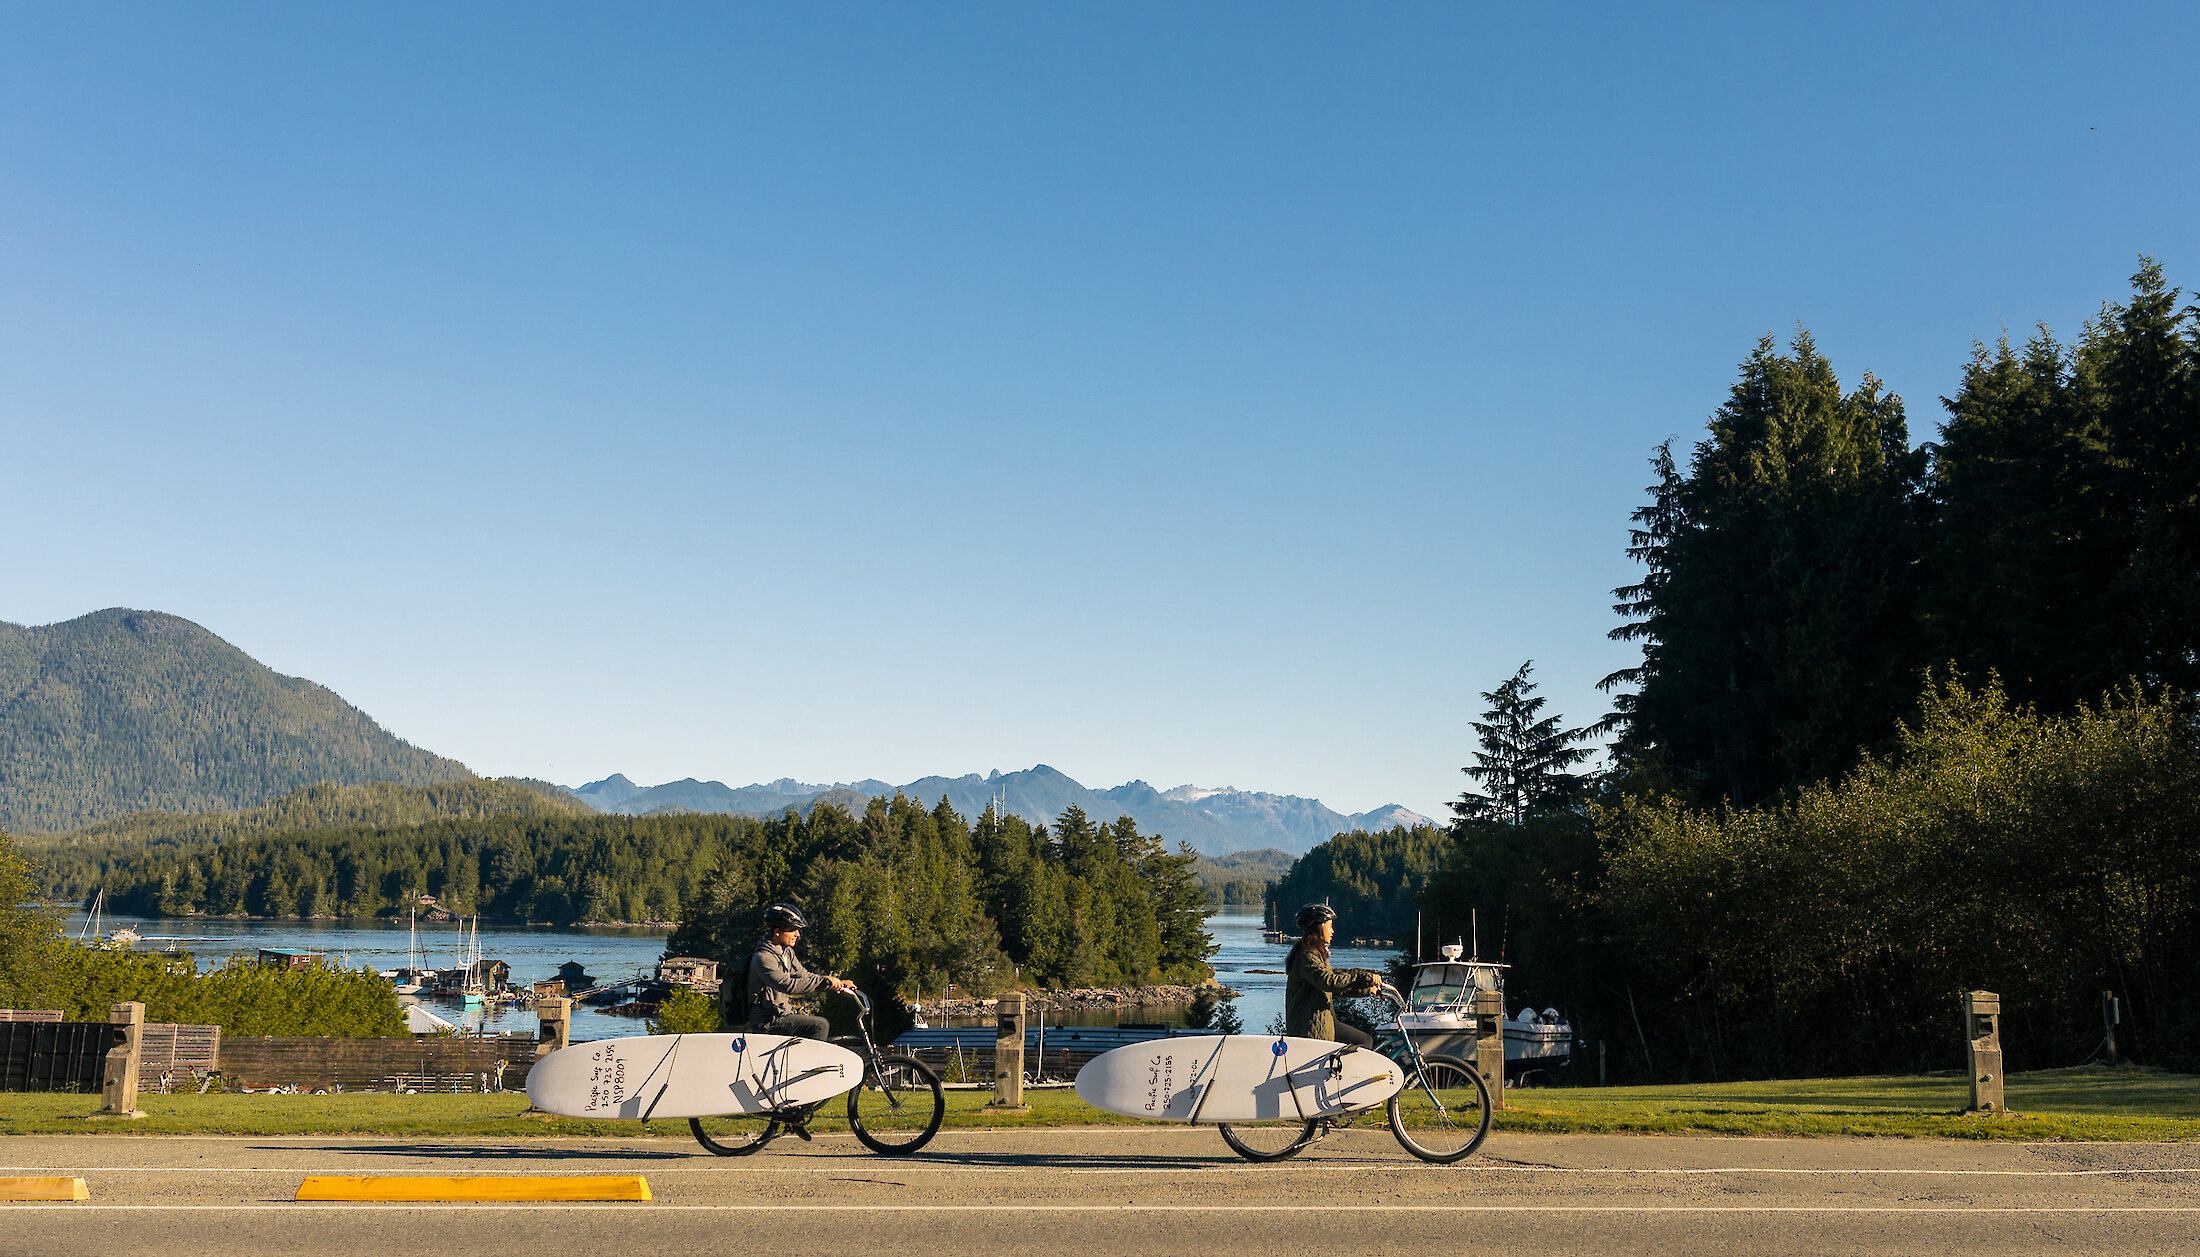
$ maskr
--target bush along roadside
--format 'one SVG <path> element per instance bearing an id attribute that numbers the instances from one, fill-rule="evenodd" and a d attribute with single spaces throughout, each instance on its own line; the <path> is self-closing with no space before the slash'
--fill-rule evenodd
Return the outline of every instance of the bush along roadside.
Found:
<path id="1" fill-rule="evenodd" d="M 68 1020 L 106 1020 L 114 1003 L 143 1002 L 147 1021 L 220 1026 L 226 1036 L 399 1037 L 408 1033 L 394 989 L 376 973 L 319 966 L 292 969 L 258 965 L 241 956 L 202 974 L 189 954 L 101 951 L 58 946 L 49 953 L 50 964 L 20 993 L 26 1007 L 59 1008 Z"/>

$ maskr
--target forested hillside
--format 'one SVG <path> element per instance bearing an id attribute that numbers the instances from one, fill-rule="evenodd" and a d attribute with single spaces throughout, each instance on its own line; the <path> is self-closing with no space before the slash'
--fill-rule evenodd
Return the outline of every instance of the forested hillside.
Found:
<path id="1" fill-rule="evenodd" d="M 364 828 L 397 829 L 433 821 L 507 816 L 542 817 L 593 815 L 590 808 L 548 783 L 508 780 L 473 780 L 417 788 L 378 783 L 354 786 L 321 785 L 302 788 L 276 801 L 240 812 L 203 814 L 142 813 L 60 834 L 23 838 L 16 845 L 39 866 L 46 894 L 63 902 L 84 903 L 123 866 L 153 851 L 169 855 L 255 834 Z"/>
<path id="2" fill-rule="evenodd" d="M 430 893 L 455 912 L 547 923 L 680 921 L 671 949 L 718 958 L 753 943 L 762 906 L 778 899 L 804 903 L 820 923 L 810 945 L 878 967 L 907 962 L 909 981 L 938 971 L 969 987 L 1021 979 L 1069 985 L 1206 976 L 1205 901 L 1188 851 L 1171 852 L 1127 818 L 1097 826 L 1073 810 L 1050 829 L 987 813 L 973 826 L 943 803 L 928 811 L 898 796 L 873 800 L 861 818 L 826 803 L 804 815 L 758 818 L 706 815 L 634 817 L 547 814 L 438 819 L 403 827 L 350 826 L 241 834 L 208 847 L 153 847 L 109 870 L 104 883 L 110 910 L 144 915 L 401 916 L 418 895 Z"/>
<path id="3" fill-rule="evenodd" d="M 1264 848 L 1199 859 L 1195 867 L 1196 876 L 1212 904 L 1230 906 L 1261 906 L 1269 886 L 1291 866 L 1294 858 L 1281 850 Z"/>
<path id="4" fill-rule="evenodd" d="M 157 612 L 109 609 L 60 624 L 32 627 L 0 623 L 0 830 L 16 833 L 61 831 L 140 811 L 225 811 L 251 807 L 307 784 L 383 781 L 418 786 L 473 778 L 464 765 L 405 743 L 332 692 L 309 681 L 278 675 L 197 624 Z"/>
<path id="5" fill-rule="evenodd" d="M 1328 902 L 1338 913 L 1336 932 L 1339 938 L 1377 937 L 1401 940 L 1408 946 L 1413 938 L 1418 897 L 1438 867 L 1447 844 L 1444 832 L 1429 824 L 1374 833 L 1359 831 L 1338 834 L 1298 859 L 1266 892 L 1266 903 L 1280 925 L 1297 932 L 1291 924 L 1298 909 L 1308 903 Z"/>
<path id="6" fill-rule="evenodd" d="M 981 996 L 1015 983 L 1052 986 L 1199 981 L 1211 976 L 1204 896 L 1192 877 L 1193 854 L 1181 844 L 1173 852 L 1126 817 L 1098 826 L 1074 808 L 1049 829 L 988 811 L 970 825 L 944 801 L 928 811 L 899 795 L 872 801 L 860 822 L 836 808 L 818 807 L 809 816 L 753 823 L 718 854 L 700 897 L 688 899 L 669 949 L 724 961 L 745 956 L 759 938 L 762 906 L 782 899 L 800 904 L 813 920 L 804 945 L 812 966 L 852 975 L 875 993 L 940 992 L 951 982 Z"/>

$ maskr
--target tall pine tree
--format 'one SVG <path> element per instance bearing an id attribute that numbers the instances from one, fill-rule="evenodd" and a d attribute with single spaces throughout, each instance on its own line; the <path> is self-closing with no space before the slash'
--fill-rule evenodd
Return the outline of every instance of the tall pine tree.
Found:
<path id="1" fill-rule="evenodd" d="M 2102 488 L 2128 557 L 2113 591 L 2118 625 L 2138 661 L 2133 671 L 2145 688 L 2193 693 L 2200 684 L 2200 518 L 2200 315 L 2178 308 L 2179 291 L 2166 286 L 2159 263 L 2144 257 L 2127 303 L 2107 307 L 2079 344 L 2075 375 L 2081 404 L 2098 416 L 2109 454 Z"/>
<path id="2" fill-rule="evenodd" d="M 1533 812 L 1571 799 L 1578 794 L 1581 779 L 1569 770 L 1592 754 L 1588 748 L 1575 745 L 1590 736 L 1589 730 L 1564 728 L 1560 716 L 1540 717 L 1546 698 L 1534 694 L 1531 659 L 1495 690 L 1481 695 L 1491 705 L 1474 725 L 1481 748 L 1475 755 L 1475 765 L 1461 770 L 1480 784 L 1483 790 L 1468 790 L 1450 806 L 1461 821 L 1494 821 L 1518 826 Z"/>
<path id="3" fill-rule="evenodd" d="M 2200 690 L 2200 365 L 2200 321 L 2165 284 L 2158 264 L 2144 258 L 2128 303 L 2106 306 L 2072 350 L 2058 345 L 2044 327 L 2019 357 L 2006 345 L 1976 349 L 1957 396 L 1943 400 L 1951 415 L 1934 463 L 1938 525 L 1927 600 L 1933 653 L 1978 683 L 1992 672 L 2011 696 L 2048 713 L 2066 714 L 2131 680 L 2152 692 Z"/>
<path id="4" fill-rule="evenodd" d="M 1923 451 L 1911 450 L 1901 402 L 1872 377 L 1848 394 L 1807 334 L 1799 332 L 1783 354 L 1769 335 L 1761 340 L 1682 475 L 1665 448 L 1653 460 L 1661 479 L 1638 520 L 1631 554 L 1649 568 L 1644 582 L 1615 591 L 1626 623 L 1611 636 L 1643 643 L 1643 662 L 1606 679 L 1607 686 L 1634 684 L 1602 726 L 1619 731 L 1618 753 L 1639 764 L 1660 766 L 1667 779 L 1704 798 L 1750 804 L 1848 769 L 1864 747 L 1887 739 L 1914 698 L 1924 659 L 1917 621 L 1917 562 L 1924 538 Z"/>

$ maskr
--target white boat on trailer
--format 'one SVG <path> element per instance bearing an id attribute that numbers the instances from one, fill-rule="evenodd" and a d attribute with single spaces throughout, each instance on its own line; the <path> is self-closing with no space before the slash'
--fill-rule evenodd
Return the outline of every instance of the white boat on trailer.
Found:
<path id="1" fill-rule="evenodd" d="M 1471 1061 L 1475 1057 L 1480 1025 L 1474 1009 L 1476 993 L 1493 990 L 1503 996 L 1506 964 L 1461 958 L 1465 948 L 1457 943 L 1441 946 L 1441 959 L 1416 964 L 1408 996 L 1410 1007 L 1399 1020 L 1423 1055 L 1448 1055 Z M 1503 1019 L 1505 1070 L 1509 1080 L 1533 1071 L 1569 1065 L 1573 1043 L 1572 1025 L 1554 1009 L 1525 1008 Z"/>

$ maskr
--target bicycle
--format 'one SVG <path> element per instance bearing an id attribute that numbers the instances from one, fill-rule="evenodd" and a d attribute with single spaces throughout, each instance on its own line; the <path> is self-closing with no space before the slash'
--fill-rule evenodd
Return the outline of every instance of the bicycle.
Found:
<path id="1" fill-rule="evenodd" d="M 1404 1046 L 1404 1059 L 1392 1058 L 1407 1072 L 1403 1087 L 1387 1100 L 1385 1108 L 1390 1128 L 1402 1147 L 1421 1160 L 1439 1164 L 1454 1163 L 1473 1153 L 1487 1135 L 1493 1116 L 1489 1089 L 1472 1064 L 1447 1055 L 1423 1056 L 1401 1022 L 1395 1027 Z M 1274 1122 L 1218 1124 L 1218 1130 L 1231 1149 L 1247 1160 L 1266 1163 L 1288 1159 L 1336 1129 L 1348 1128 L 1367 1108 L 1328 1117 L 1282 1119 Z M 1378 985 L 1378 993 L 1388 995 L 1400 1015 L 1410 1009 L 1410 1001 L 1388 982 Z M 1331 1054 L 1335 1057 L 1362 1049 L 1346 1046 Z"/>
<path id="2" fill-rule="evenodd" d="M 859 991 L 851 992 L 858 1007 L 857 1022 L 865 1065 L 862 1081 L 847 1092 L 847 1118 L 856 1137 L 872 1151 L 891 1157 L 917 1152 L 937 1133 L 945 1113 L 944 1089 L 935 1071 L 920 1061 L 904 1055 L 882 1056 L 869 1028 L 871 1002 Z M 692 1134 L 705 1149 L 718 1156 L 751 1155 L 782 1133 L 790 1133 L 807 1142 L 811 1137 L 807 1124 L 823 1102 L 751 1113 L 689 1119 Z"/>

